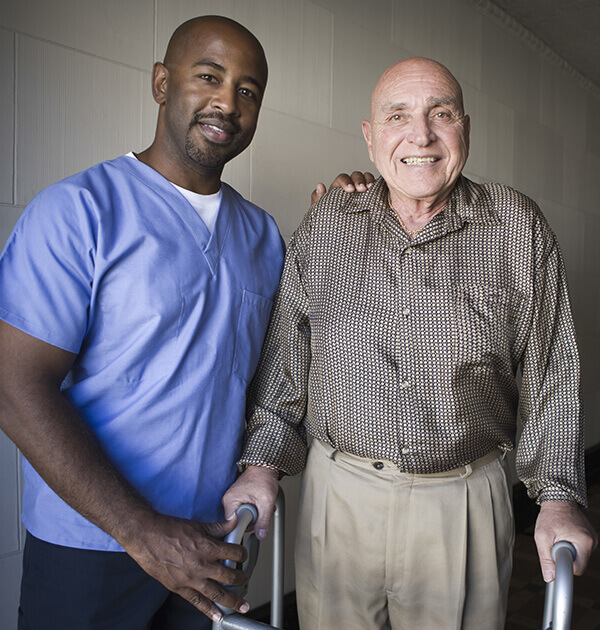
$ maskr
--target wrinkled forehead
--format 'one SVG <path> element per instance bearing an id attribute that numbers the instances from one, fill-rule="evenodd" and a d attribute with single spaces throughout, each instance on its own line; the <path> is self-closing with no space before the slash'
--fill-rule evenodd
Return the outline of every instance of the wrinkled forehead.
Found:
<path id="1" fill-rule="evenodd" d="M 391 109 L 430 108 L 440 105 L 444 105 L 456 109 L 458 113 L 463 114 L 463 102 L 462 91 L 459 84 L 450 72 L 443 65 L 427 60 L 412 61 L 401 62 L 390 68 L 384 73 L 374 89 L 371 104 L 371 112 L 372 116 L 378 112 L 387 111 Z"/>

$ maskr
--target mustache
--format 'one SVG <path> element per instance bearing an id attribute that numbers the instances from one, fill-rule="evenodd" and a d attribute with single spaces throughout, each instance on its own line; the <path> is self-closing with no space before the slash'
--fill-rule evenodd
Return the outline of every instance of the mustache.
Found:
<path id="1" fill-rule="evenodd" d="M 239 133 L 240 129 L 238 124 L 233 117 L 224 114 L 218 111 L 214 111 L 209 113 L 199 112 L 194 116 L 192 124 L 200 124 L 208 120 L 212 122 L 220 121 L 223 125 L 223 130 L 232 133 Z"/>

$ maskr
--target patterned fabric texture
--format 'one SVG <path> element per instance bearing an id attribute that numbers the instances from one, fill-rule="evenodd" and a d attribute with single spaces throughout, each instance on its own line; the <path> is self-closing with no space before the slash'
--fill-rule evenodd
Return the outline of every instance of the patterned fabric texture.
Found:
<path id="1" fill-rule="evenodd" d="M 285 474 L 297 474 L 305 465 L 307 432 L 341 451 L 366 458 L 392 461 L 400 471 L 419 474 L 445 471 L 471 462 L 497 448 L 507 452 L 515 447 L 519 411 L 523 427 L 517 452 L 517 473 L 535 500 L 573 500 L 586 505 L 583 465 L 583 417 L 580 399 L 579 362 L 564 266 L 556 238 L 534 201 L 500 183 L 479 185 L 461 176 L 445 208 L 410 241 L 387 201 L 387 186 L 381 178 L 365 193 L 348 194 L 339 189 L 328 193 L 311 208 L 290 241 L 283 274 L 257 373 L 250 388 L 245 445 L 240 467 L 259 463 L 273 465 Z"/>

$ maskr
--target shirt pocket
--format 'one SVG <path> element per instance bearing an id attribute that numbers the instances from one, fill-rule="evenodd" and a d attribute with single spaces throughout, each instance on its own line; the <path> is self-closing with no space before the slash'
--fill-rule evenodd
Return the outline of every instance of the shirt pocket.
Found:
<path id="1" fill-rule="evenodd" d="M 498 287 L 483 285 L 457 286 L 456 298 L 457 316 L 456 320 L 457 328 L 456 332 L 457 342 L 454 347 L 455 363 L 462 364 L 504 372 L 510 365 L 511 352 L 515 339 L 515 314 L 514 307 L 518 308 L 519 296 Z"/>
<path id="2" fill-rule="evenodd" d="M 273 303 L 273 301 L 244 288 L 237 325 L 233 363 L 233 372 L 246 382 L 250 381 L 256 370 Z"/>

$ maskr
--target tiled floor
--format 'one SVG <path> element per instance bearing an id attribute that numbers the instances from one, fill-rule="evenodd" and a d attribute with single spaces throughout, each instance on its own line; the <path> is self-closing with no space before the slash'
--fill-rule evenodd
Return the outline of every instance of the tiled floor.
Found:
<path id="1" fill-rule="evenodd" d="M 513 575 L 509 592 L 508 611 L 506 630 L 542 629 L 545 588 L 541 575 L 533 535 L 533 527 L 518 535 L 515 546 Z M 600 550 L 595 551 L 584 577 L 575 577 L 573 595 L 572 630 L 589 630 L 600 629 Z M 589 489 L 588 493 L 590 506 L 586 514 L 598 532 L 600 530 L 600 484 Z"/>

